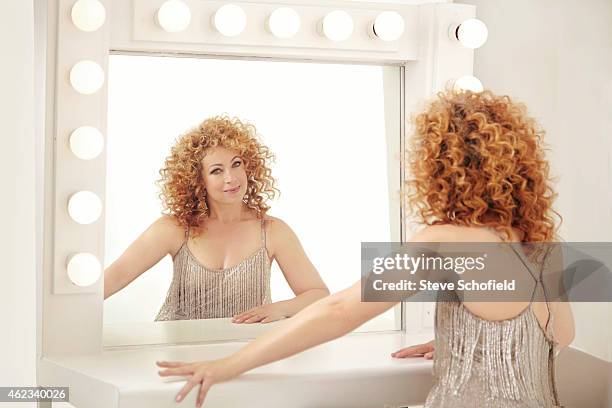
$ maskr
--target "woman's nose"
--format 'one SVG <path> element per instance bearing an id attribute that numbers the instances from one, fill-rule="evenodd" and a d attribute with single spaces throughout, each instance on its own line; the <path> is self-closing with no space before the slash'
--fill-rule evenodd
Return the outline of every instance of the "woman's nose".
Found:
<path id="1" fill-rule="evenodd" d="M 224 182 L 227 183 L 231 183 L 233 180 L 233 174 L 232 176 L 231 172 L 225 172 L 224 177 Z"/>

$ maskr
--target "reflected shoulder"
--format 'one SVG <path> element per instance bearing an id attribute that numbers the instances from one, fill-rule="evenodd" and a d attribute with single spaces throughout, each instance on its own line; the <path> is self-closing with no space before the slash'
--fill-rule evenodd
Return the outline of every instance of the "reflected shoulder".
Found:
<path id="1" fill-rule="evenodd" d="M 155 236 L 161 240 L 165 241 L 169 251 L 171 254 L 175 253 L 182 244 L 185 238 L 185 228 L 181 225 L 176 217 L 172 215 L 164 214 L 153 223 L 152 227 L 155 231 Z"/>
<path id="2" fill-rule="evenodd" d="M 281 219 L 267 214 L 264 218 L 266 232 L 270 234 L 277 235 L 282 235 L 288 233 L 291 229 L 288 224 Z"/>

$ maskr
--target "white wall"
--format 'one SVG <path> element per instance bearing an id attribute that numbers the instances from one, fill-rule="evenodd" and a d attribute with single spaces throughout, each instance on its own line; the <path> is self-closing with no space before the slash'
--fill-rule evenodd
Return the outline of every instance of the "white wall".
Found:
<path id="1" fill-rule="evenodd" d="M 34 112 L 35 103 L 34 92 L 34 42 L 33 5 L 31 1 L 15 0 L 3 0 L 0 4 L 0 47 L 2 54 L 0 70 L 0 121 L 2 128 L 0 135 L 0 184 L 1 188 L 0 211 L 2 215 L 2 232 L 0 242 L 2 265 L 0 291 L 0 323 L 2 328 L 0 338 L 0 360 L 2 364 L 0 371 L 0 386 L 34 386 L 36 382 L 36 297 L 35 198 L 35 179 L 36 159 Z M 24 408 L 35 404 L 22 403 Z"/>
<path id="2" fill-rule="evenodd" d="M 508 94 L 527 104 L 530 112 L 547 131 L 546 139 L 552 150 L 550 156 L 552 171 L 559 179 L 556 185 L 559 196 L 556 207 L 564 218 L 561 231 L 563 239 L 567 241 L 612 241 L 612 30 L 612 2 L 608 0 L 591 0 L 587 2 L 576 0 L 467 0 L 460 2 L 476 5 L 478 18 L 484 21 L 489 29 L 489 38 L 486 44 L 475 52 L 474 73 L 492 92 Z M 595 355 L 612 361 L 612 304 L 573 303 L 576 322 L 576 336 L 574 346 Z"/>

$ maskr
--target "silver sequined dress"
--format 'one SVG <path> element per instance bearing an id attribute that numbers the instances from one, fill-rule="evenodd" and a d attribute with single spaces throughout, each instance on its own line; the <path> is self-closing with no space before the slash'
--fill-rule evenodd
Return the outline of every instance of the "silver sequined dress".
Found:
<path id="1" fill-rule="evenodd" d="M 454 292 L 445 292 L 437 302 L 435 316 L 435 341 L 434 374 L 436 381 L 428 396 L 424 408 L 543 408 L 560 407 L 555 382 L 555 366 L 556 344 L 553 339 L 553 315 L 549 313 L 549 320 L 544 331 L 540 325 L 533 310 L 533 302 L 518 315 L 513 318 L 500 321 L 485 320 L 471 313 L 460 301 Z M 540 280 L 536 285 L 542 285 Z"/>
<path id="2" fill-rule="evenodd" d="M 173 278 L 164 303 L 158 313 L 155 321 L 219 318 L 231 317 L 254 307 L 271 302 L 270 279 L 270 269 L 271 263 L 266 250 L 264 221 L 262 219 L 261 228 L 261 237 L 262 245 L 256 252 L 236 265 L 222 269 L 214 269 L 208 268 L 201 264 L 188 248 L 187 238 L 173 259 Z"/>

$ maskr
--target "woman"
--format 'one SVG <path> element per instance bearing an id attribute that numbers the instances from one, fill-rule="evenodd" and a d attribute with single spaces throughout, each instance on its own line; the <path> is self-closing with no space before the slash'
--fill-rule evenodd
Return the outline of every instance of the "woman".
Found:
<path id="1" fill-rule="evenodd" d="M 413 242 L 545 242 L 555 240 L 555 224 L 551 215 L 553 194 L 549 186 L 548 165 L 543 156 L 542 134 L 525 114 L 524 108 L 505 97 L 499 97 L 489 93 L 448 93 L 439 95 L 426 112 L 416 117 L 416 131 L 411 152 L 410 201 L 425 227 L 409 240 Z M 574 333 L 573 319 L 568 302 L 460 302 L 458 298 L 436 304 L 435 342 L 393 353 L 397 358 L 420 353 L 430 356 L 435 347 L 434 366 L 436 381 L 424 407 L 559 407 L 554 381 L 554 351 L 571 343 Z M 184 375 L 191 377 L 176 397 L 181 401 L 191 389 L 199 385 L 196 405 L 201 405 L 212 384 L 228 380 L 250 369 L 287 357 L 311 347 L 344 335 L 393 306 L 395 302 L 361 302 L 361 286 L 359 281 L 351 287 L 312 304 L 271 332 L 266 333 L 231 356 L 217 361 L 189 363 L 158 362 L 161 376 Z"/>
<path id="2" fill-rule="evenodd" d="M 289 226 L 281 220 L 267 215 L 266 199 L 274 197 L 276 191 L 267 162 L 273 158 L 267 147 L 259 144 L 254 127 L 235 118 L 212 117 L 178 139 L 161 172 L 161 198 L 167 213 L 157 220 L 105 271 L 104 299 L 117 292 L 169 254 L 173 258 L 174 272 L 173 279 L 165 301 L 155 320 L 199 319 L 232 317 L 235 323 L 265 323 L 292 316 L 306 306 L 328 295 L 329 291 L 302 248 L 298 239 Z M 276 259 L 296 298 L 270 304 L 270 264 Z"/>

